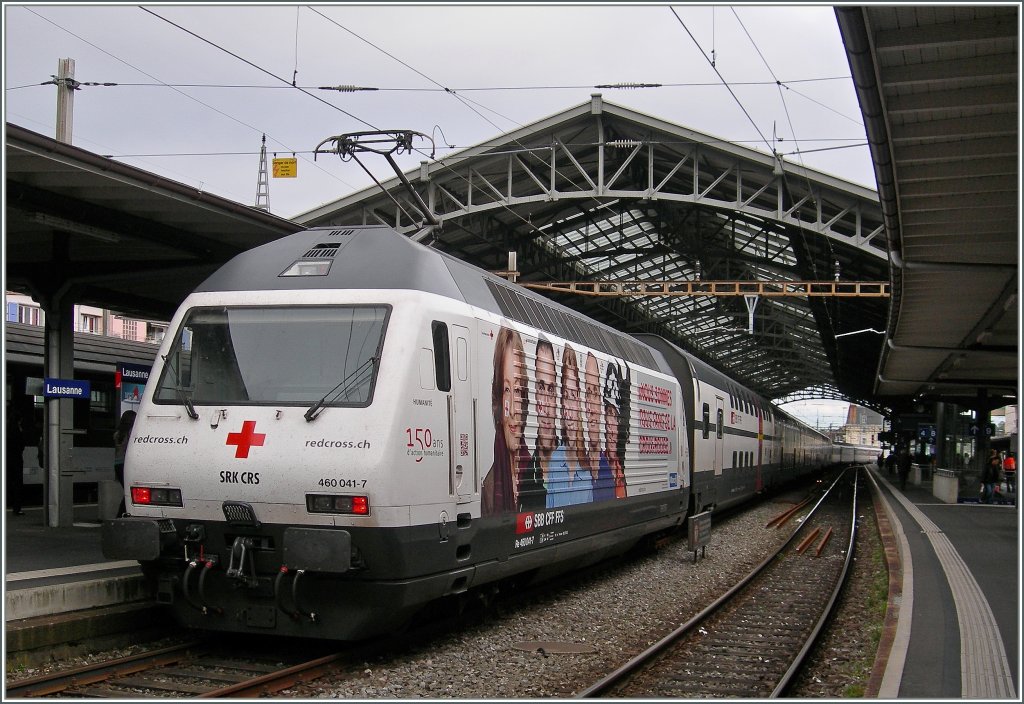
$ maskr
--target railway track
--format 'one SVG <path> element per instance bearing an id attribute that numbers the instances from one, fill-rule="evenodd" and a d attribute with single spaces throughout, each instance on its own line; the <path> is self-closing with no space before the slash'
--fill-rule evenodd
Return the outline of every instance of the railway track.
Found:
<path id="1" fill-rule="evenodd" d="M 118 659 L 100 662 L 9 684 L 5 693 L 12 698 L 59 697 L 114 699 L 256 697 L 271 694 L 317 677 L 341 664 L 347 656 L 344 652 L 313 656 L 299 653 L 285 658 L 258 653 L 226 653 L 218 646 L 212 646 L 206 641 L 193 641 Z"/>
<path id="2" fill-rule="evenodd" d="M 606 697 L 643 698 L 661 697 L 684 698 L 732 697 L 761 698 L 782 696 L 822 629 L 836 603 L 851 564 L 856 531 L 856 514 L 859 470 L 844 471 L 825 491 L 785 543 L 721 598 L 654 645 L 579 694 L 577 698 Z M 769 522 L 769 530 L 790 520 L 800 511 L 790 511 Z"/>

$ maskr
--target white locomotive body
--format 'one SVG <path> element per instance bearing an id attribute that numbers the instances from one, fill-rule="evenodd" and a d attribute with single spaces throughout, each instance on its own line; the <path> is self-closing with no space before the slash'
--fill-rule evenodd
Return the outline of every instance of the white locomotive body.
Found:
<path id="1" fill-rule="evenodd" d="M 126 458 L 126 516 L 103 524 L 103 548 L 109 558 L 138 559 L 182 624 L 196 628 L 342 639 L 359 638 L 396 628 L 424 604 L 511 578 L 534 579 L 596 562 L 683 524 L 689 502 L 692 449 L 683 389 L 661 354 L 632 338 L 383 227 L 307 230 L 244 253 L 222 267 L 181 304 L 147 386 Z"/>

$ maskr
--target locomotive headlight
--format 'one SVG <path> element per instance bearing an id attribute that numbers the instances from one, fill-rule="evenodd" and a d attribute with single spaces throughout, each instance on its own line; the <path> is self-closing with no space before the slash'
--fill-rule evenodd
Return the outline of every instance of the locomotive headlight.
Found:
<path id="1" fill-rule="evenodd" d="M 182 497 L 180 489 L 172 488 L 160 488 L 137 486 L 132 486 L 131 491 L 132 503 L 136 505 L 144 505 L 183 506 Z"/>
<path id="2" fill-rule="evenodd" d="M 369 506 L 368 497 L 364 496 L 336 495 L 306 494 L 307 511 L 318 513 L 332 513 L 362 515 L 369 515 Z"/>

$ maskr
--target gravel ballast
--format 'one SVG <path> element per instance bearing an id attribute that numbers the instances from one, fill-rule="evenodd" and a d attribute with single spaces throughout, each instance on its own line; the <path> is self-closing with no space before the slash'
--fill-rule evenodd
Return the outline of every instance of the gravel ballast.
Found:
<path id="1" fill-rule="evenodd" d="M 460 630 L 404 653 L 364 663 L 361 670 L 330 676 L 281 694 L 344 698 L 567 698 L 584 689 L 694 615 L 747 573 L 786 538 L 792 526 L 768 530 L 764 525 L 792 504 L 784 502 L 768 502 L 713 528 L 706 555 L 695 564 L 684 540 L 676 541 L 655 555 L 637 559 L 524 603 L 504 608 L 485 623 Z M 813 656 L 810 668 L 788 695 L 794 697 L 837 697 L 866 682 L 874 657 L 875 641 L 872 623 L 858 604 L 864 601 L 860 590 L 875 582 L 879 566 L 885 577 L 885 565 L 869 559 L 872 538 L 878 544 L 872 513 L 866 512 L 860 524 L 862 555 L 854 562 L 855 581 L 844 600 L 853 603 L 838 615 L 829 640 Z M 547 653 L 519 651 L 515 645 L 535 641 L 592 645 L 594 653 Z"/>
<path id="2" fill-rule="evenodd" d="M 772 499 L 713 526 L 705 556 L 695 562 L 683 536 L 654 553 L 598 569 L 575 581 L 561 581 L 521 597 L 504 596 L 483 618 L 404 650 L 376 657 L 346 671 L 339 671 L 273 695 L 280 698 L 412 699 L 419 698 L 491 699 L 496 698 L 568 698 L 581 691 L 700 611 L 764 559 L 766 555 L 790 535 L 792 522 L 779 530 L 764 525 L 793 505 L 789 496 Z M 802 698 L 860 697 L 873 664 L 884 607 L 884 586 L 878 610 L 878 584 L 886 585 L 887 575 L 872 509 L 862 508 L 853 579 L 844 596 L 841 609 L 805 671 L 786 696 Z M 107 651 L 6 675 L 11 680 L 138 650 Z M 556 644 L 542 652 L 522 648 L 538 643 Z"/>

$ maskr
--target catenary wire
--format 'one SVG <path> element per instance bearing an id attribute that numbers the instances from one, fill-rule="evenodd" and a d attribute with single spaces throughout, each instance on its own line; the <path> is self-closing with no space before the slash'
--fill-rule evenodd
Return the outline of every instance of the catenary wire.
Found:
<path id="1" fill-rule="evenodd" d="M 779 95 L 786 116 L 790 131 L 799 151 L 799 142 L 796 137 L 796 131 L 794 127 L 782 89 L 783 87 L 755 41 L 740 18 L 734 7 L 730 8 L 734 16 L 743 31 L 746 35 L 754 49 L 771 76 L 776 82 Z M 775 146 L 773 145 L 773 151 L 775 151 Z"/>
<path id="2" fill-rule="evenodd" d="M 140 9 L 194 37 L 199 40 L 231 56 L 279 81 L 291 86 L 287 80 L 223 47 L 207 39 L 143 6 L 139 6 Z M 293 85 L 292 87 L 322 103 L 375 130 L 380 128 L 335 105 L 306 90 Z"/>
<path id="3" fill-rule="evenodd" d="M 294 88 L 296 86 L 298 70 L 298 59 L 299 37 L 299 31 L 300 7 L 296 6 L 296 22 L 295 29 L 294 52 L 294 63 L 293 76 L 291 84 Z"/>
<path id="4" fill-rule="evenodd" d="M 258 155 L 260 151 L 243 151 L 239 152 L 170 152 L 158 153 L 102 154 L 108 158 L 176 157 L 229 156 L 249 156 Z M 664 146 L 691 144 L 709 145 L 716 144 L 740 144 L 744 140 L 711 140 L 699 142 L 689 141 L 655 140 L 645 140 L 644 144 Z M 814 149 L 803 149 L 796 151 L 784 152 L 783 155 L 793 155 L 852 148 L 859 148 L 867 146 L 866 141 L 857 143 Z M 551 150 L 549 146 L 525 147 L 517 149 L 508 149 L 488 151 L 488 156 L 498 156 Z M 564 142 L 562 146 L 571 147 L 588 147 L 599 146 L 595 142 Z M 461 150 L 469 148 L 465 145 L 457 145 L 447 144 L 439 149 Z M 282 150 L 294 154 L 314 154 L 315 150 L 300 150 L 296 151 Z M 852 141 L 846 138 L 837 140 L 812 139 L 807 141 Z"/>
<path id="5" fill-rule="evenodd" d="M 310 10 L 324 19 L 391 58 L 455 97 L 467 107 L 498 130 L 503 131 L 500 127 L 468 103 L 479 105 L 476 101 L 471 101 L 460 96 L 453 90 L 445 86 L 404 61 L 333 19 L 309 6 Z M 516 121 L 499 114 L 489 108 L 484 108 L 515 124 L 520 124 Z"/>
<path id="6" fill-rule="evenodd" d="M 730 84 L 726 81 L 712 61 L 700 46 L 695 37 L 673 7 L 668 7 L 680 24 L 700 51 L 711 67 L 732 96 L 742 111 L 746 116 L 771 152 L 775 152 L 773 148 L 743 104 L 733 90 Z"/>

